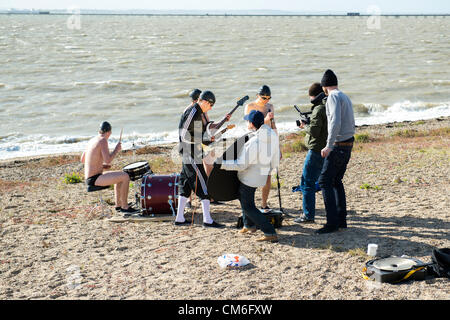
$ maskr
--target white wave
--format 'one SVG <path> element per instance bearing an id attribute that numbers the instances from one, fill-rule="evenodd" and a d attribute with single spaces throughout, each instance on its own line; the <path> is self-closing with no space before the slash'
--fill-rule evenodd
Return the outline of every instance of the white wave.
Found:
<path id="1" fill-rule="evenodd" d="M 64 136 L 30 135 L 16 132 L 0 136 L 0 159 L 8 159 L 20 157 L 75 152 L 82 152 L 86 147 L 89 140 L 92 136 Z M 379 104 L 363 104 L 368 108 L 368 112 L 362 116 L 355 112 L 355 119 L 356 125 L 362 125 L 379 124 L 393 122 L 425 120 L 445 116 L 450 116 L 450 102 L 442 103 L 435 103 L 403 101 L 399 102 L 387 107 Z M 164 131 L 147 133 L 137 132 L 122 135 L 122 150 L 129 150 L 146 146 L 169 143 L 173 143 L 178 141 L 178 130 Z M 278 131 L 280 134 L 300 131 L 295 122 L 297 115 L 292 114 L 292 117 L 283 116 L 277 123 Z M 221 138 L 235 138 L 241 136 L 248 131 L 245 122 L 239 120 L 235 128 L 226 132 Z M 117 133 L 109 138 L 109 145 L 111 150 L 119 140 L 119 134 Z"/>
<path id="2" fill-rule="evenodd" d="M 430 103 L 418 101 L 418 102 L 406 101 L 395 103 L 386 109 L 373 109 L 369 110 L 369 115 L 365 117 L 356 117 L 355 120 L 357 125 L 368 124 L 378 124 L 392 122 L 394 122 L 424 120 L 445 116 L 450 116 L 450 102 L 442 103 Z"/>
<path id="3" fill-rule="evenodd" d="M 53 137 L 41 135 L 31 135 L 11 134 L 0 139 L 0 160 L 20 157 L 77 152 L 81 152 L 85 150 L 89 141 L 92 136 L 73 136 L 75 137 L 65 136 Z M 122 150 L 130 150 L 134 148 L 140 148 L 147 145 L 153 145 L 157 144 L 170 143 L 178 141 L 178 130 L 168 132 L 163 132 L 143 134 L 134 132 L 130 134 L 122 136 Z M 110 149 L 114 148 L 120 138 L 118 134 L 110 137 L 109 142 Z"/>
<path id="4" fill-rule="evenodd" d="M 449 86 L 450 84 L 450 80 L 433 80 L 432 83 L 434 85 L 440 85 Z"/>
<path id="5" fill-rule="evenodd" d="M 76 86 L 93 86 L 106 88 L 110 88 L 122 86 L 144 87 L 146 86 L 146 83 L 142 81 L 132 80 L 122 80 L 118 79 L 118 80 L 111 79 L 111 80 L 98 81 L 88 82 L 74 82 L 73 85 Z"/>

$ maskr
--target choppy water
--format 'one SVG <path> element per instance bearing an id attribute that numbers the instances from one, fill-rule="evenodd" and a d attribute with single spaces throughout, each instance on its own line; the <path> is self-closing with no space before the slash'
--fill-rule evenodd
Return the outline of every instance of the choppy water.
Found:
<path id="1" fill-rule="evenodd" d="M 123 149 L 130 148 L 133 142 L 138 145 L 176 141 L 180 113 L 189 103 L 188 93 L 192 88 L 211 89 L 218 99 L 209 117 L 217 120 L 232 108 L 239 97 L 249 95 L 253 99 L 258 88 L 264 83 L 271 87 L 277 122 L 280 131 L 294 131 L 297 117 L 293 105 L 308 106 L 307 89 L 312 82 L 319 81 L 326 68 L 332 68 L 338 76 L 341 90 L 350 96 L 354 104 L 357 124 L 371 124 L 395 121 L 425 119 L 450 115 L 450 43 L 449 38 L 450 18 L 381 17 L 380 29 L 368 29 L 367 17 L 252 17 L 80 16 L 80 29 L 67 24 L 68 16 L 44 15 L 0 15 L 0 159 L 32 155 L 83 150 L 89 138 L 95 135 L 101 122 L 108 119 L 113 126 L 113 142 L 123 128 Z M 230 121 L 239 125 L 228 134 L 239 135 L 244 131 L 243 110 L 237 110 Z"/>

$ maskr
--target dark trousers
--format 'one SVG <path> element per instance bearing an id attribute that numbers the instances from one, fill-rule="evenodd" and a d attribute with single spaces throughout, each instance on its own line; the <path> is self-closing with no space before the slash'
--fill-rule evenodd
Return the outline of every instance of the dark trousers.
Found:
<path id="1" fill-rule="evenodd" d="M 352 146 L 334 146 L 332 150 L 325 159 L 321 173 L 319 177 L 319 185 L 322 190 L 323 197 L 326 211 L 327 225 L 334 227 L 342 226 L 346 225 L 346 218 L 347 214 L 346 205 L 346 198 L 344 186 L 342 180 L 346 171 L 348 162 L 350 161 Z"/>
<path id="2" fill-rule="evenodd" d="M 275 235 L 276 233 L 275 228 L 257 207 L 256 207 L 254 198 L 256 188 L 248 186 L 240 182 L 239 191 L 239 200 L 242 206 L 243 220 L 244 227 L 249 228 L 257 227 L 259 229 L 266 235 Z"/>
<path id="3" fill-rule="evenodd" d="M 189 198 L 193 191 L 201 200 L 210 199 L 207 189 L 207 176 L 202 163 L 196 164 L 192 159 L 191 163 L 182 163 L 182 170 L 180 175 L 179 190 L 180 195 L 184 197 Z"/>

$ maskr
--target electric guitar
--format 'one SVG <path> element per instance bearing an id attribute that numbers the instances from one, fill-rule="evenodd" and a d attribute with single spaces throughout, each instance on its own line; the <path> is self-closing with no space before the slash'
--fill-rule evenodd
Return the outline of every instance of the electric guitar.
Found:
<path id="1" fill-rule="evenodd" d="M 236 125 L 234 124 L 229 124 L 231 125 L 227 125 L 227 127 L 223 129 L 213 136 L 215 141 L 208 145 L 202 144 L 203 152 L 204 150 L 207 154 L 208 153 L 213 149 L 215 144 L 217 144 L 218 140 L 220 137 L 222 135 L 228 130 L 235 128 Z"/>

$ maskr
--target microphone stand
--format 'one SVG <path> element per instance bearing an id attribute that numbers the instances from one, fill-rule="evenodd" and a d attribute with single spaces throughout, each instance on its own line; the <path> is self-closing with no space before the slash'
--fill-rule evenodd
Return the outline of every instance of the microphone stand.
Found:
<path id="1" fill-rule="evenodd" d="M 278 192 L 279 206 L 279 210 L 283 215 L 290 216 L 286 214 L 283 209 L 282 206 L 281 195 L 280 188 L 279 171 L 277 166 L 276 170 L 277 188 Z M 274 120 L 272 117 L 271 122 L 271 123 L 273 127 Z"/>

